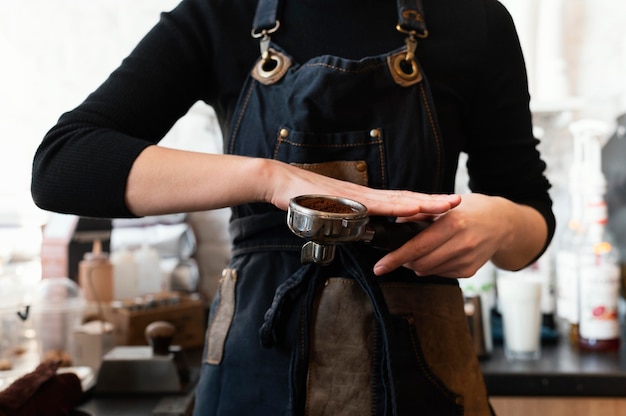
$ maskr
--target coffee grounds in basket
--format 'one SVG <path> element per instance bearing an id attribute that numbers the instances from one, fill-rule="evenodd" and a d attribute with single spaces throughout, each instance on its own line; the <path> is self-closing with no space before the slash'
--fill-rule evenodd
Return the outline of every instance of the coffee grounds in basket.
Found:
<path id="1" fill-rule="evenodd" d="M 305 198 L 297 202 L 302 206 L 314 210 L 323 212 L 336 213 L 352 213 L 356 211 L 348 205 L 342 203 L 332 199 L 324 198 Z"/>

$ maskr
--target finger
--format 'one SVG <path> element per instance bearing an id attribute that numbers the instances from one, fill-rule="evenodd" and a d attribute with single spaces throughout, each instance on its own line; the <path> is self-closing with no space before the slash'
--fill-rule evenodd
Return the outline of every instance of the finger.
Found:
<path id="1" fill-rule="evenodd" d="M 374 273 L 378 276 L 388 273 L 400 267 L 408 264 L 413 265 L 413 271 L 417 267 L 422 267 L 427 270 L 433 266 L 430 263 L 425 266 L 420 263 L 424 261 L 426 257 L 437 251 L 442 253 L 446 250 L 437 250 L 453 237 L 452 233 L 446 232 L 444 227 L 437 227 L 436 230 L 432 224 L 425 230 L 399 248 L 389 253 L 380 259 L 374 266 Z M 438 264 L 436 255 L 434 265 Z"/>
<path id="2" fill-rule="evenodd" d="M 437 215 L 445 213 L 459 205 L 461 201 L 461 197 L 455 194 L 449 195 L 430 195 L 411 193 L 401 191 L 394 193 L 379 195 L 372 197 L 361 197 L 357 199 L 366 206 L 371 215 L 383 215 L 399 217 L 408 217 L 419 214 L 430 214 Z"/>
<path id="3" fill-rule="evenodd" d="M 406 267 L 414 271 L 417 276 L 425 276 L 434 275 L 442 277 L 455 278 L 469 278 L 475 275 L 479 268 L 479 264 L 483 264 L 477 262 L 472 259 L 461 259 L 455 258 L 454 260 L 445 262 L 429 269 L 420 269 L 410 264 L 403 265 Z"/>

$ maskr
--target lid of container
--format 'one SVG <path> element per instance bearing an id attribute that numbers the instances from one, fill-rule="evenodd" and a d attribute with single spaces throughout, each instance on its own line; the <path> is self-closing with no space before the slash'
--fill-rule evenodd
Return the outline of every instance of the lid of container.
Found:
<path id="1" fill-rule="evenodd" d="M 80 309 L 85 308 L 86 301 L 80 287 L 73 281 L 66 277 L 57 277 L 53 278 L 44 278 L 37 284 L 32 297 L 32 302 L 33 312 L 37 312 L 55 310 Z"/>

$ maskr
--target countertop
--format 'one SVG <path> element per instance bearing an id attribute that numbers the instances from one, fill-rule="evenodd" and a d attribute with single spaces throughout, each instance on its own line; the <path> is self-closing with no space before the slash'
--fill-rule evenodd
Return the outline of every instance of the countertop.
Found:
<path id="1" fill-rule="evenodd" d="M 583 352 L 572 346 L 567 339 L 562 338 L 557 342 L 542 346 L 541 359 L 534 361 L 510 361 L 506 359 L 501 346 L 495 346 L 491 356 L 480 361 L 489 393 L 492 397 L 505 396 L 532 397 L 626 397 L 626 349 L 624 345 L 619 351 L 609 352 Z M 150 395 L 135 397 L 117 397 L 92 395 L 78 408 L 90 414 L 99 416 L 148 415 L 182 415 L 186 413 L 174 411 L 159 413 L 155 409 L 165 409 L 169 406 L 176 407 L 190 402 L 192 392 L 180 395 L 170 395 L 160 396 Z M 196 357 L 198 352 L 192 351 L 189 358 Z"/>
<path id="2" fill-rule="evenodd" d="M 622 345 L 619 351 L 607 352 L 583 352 L 570 344 L 569 340 L 562 338 L 554 345 L 542 345 L 541 359 L 534 361 L 511 361 L 506 359 L 502 347 L 497 345 L 490 357 L 481 361 L 484 377 L 490 396 L 547 396 L 626 397 L 626 348 Z"/>

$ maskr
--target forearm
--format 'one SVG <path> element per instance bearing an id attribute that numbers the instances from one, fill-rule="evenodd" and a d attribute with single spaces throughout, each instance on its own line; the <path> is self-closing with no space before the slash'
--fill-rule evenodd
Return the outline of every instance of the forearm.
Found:
<path id="1" fill-rule="evenodd" d="M 266 202 L 286 211 L 291 198 L 303 194 L 323 194 L 341 196 L 357 200 L 365 204 L 372 215 L 395 216 L 410 216 L 422 213 L 437 215 L 443 214 L 460 203 L 459 195 L 429 195 L 411 192 L 373 189 L 327 177 L 275 160 L 230 155 L 197 153 L 154 146 L 149 146 L 137 157 L 128 176 L 125 197 L 129 210 L 138 216 L 206 210 L 253 202 Z"/>
<path id="2" fill-rule="evenodd" d="M 499 198 L 502 206 L 501 211 L 505 217 L 501 222 L 503 227 L 501 244 L 494 254 L 491 260 L 497 267 L 508 270 L 518 270 L 528 265 L 531 261 L 535 259 L 544 247 L 548 233 L 546 222 L 542 215 L 536 210 L 529 206 L 512 202 L 503 198 Z"/>
<path id="3" fill-rule="evenodd" d="M 150 146 L 139 155 L 132 167 L 128 177 L 125 195 L 128 208 L 137 216 L 156 215 L 179 212 L 189 212 L 221 208 L 246 202 L 263 201 L 266 171 L 264 160 L 231 155 L 209 154 L 179 150 L 158 146 Z"/>

